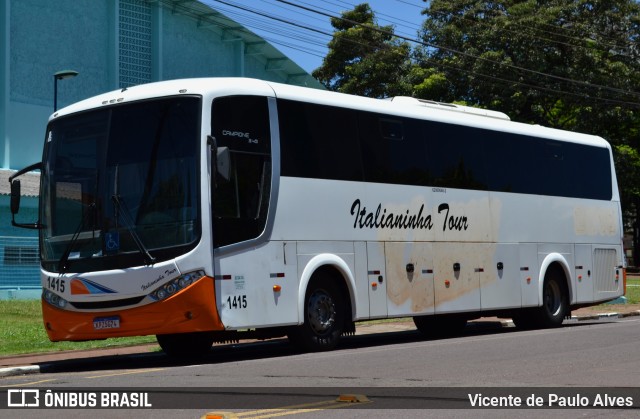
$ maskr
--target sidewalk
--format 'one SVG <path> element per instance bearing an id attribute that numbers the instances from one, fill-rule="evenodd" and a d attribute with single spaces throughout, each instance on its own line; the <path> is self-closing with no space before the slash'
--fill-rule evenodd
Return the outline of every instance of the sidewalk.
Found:
<path id="1" fill-rule="evenodd" d="M 89 362 L 95 358 L 97 363 L 98 358 L 104 359 L 107 357 L 111 359 L 121 356 L 126 356 L 144 354 L 150 354 L 159 350 L 159 346 L 155 343 L 142 345 L 87 350 L 54 352 L 0 357 L 0 377 L 38 373 L 49 364 L 77 362 Z M 577 321 L 594 320 L 601 318 L 621 318 L 635 316 L 640 316 L 640 307 L 636 305 L 615 305 L 610 308 L 592 307 L 572 311 L 572 319 Z M 416 330 L 412 320 L 401 319 L 397 321 L 374 322 L 358 324 L 355 335 L 365 335 L 389 332 L 402 332 Z M 512 327 L 514 323 L 509 319 L 492 318 L 481 318 L 470 322 L 471 327 Z"/>

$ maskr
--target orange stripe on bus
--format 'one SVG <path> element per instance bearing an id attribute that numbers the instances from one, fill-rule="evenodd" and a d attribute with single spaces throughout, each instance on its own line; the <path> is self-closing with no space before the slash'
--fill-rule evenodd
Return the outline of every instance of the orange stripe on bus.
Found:
<path id="1" fill-rule="evenodd" d="M 72 279 L 70 283 L 71 287 L 71 294 L 73 295 L 92 294 L 83 282 L 77 279 Z"/>

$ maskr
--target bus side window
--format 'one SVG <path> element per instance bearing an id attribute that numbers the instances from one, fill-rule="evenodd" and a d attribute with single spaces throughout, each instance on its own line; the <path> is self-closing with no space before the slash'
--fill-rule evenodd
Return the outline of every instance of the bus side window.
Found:
<path id="1" fill-rule="evenodd" d="M 279 99 L 278 106 L 281 147 L 281 176 L 326 179 L 352 181 L 359 181 L 363 180 L 361 159 L 357 135 L 357 115 L 354 110 Z"/>
<path id="2" fill-rule="evenodd" d="M 464 126 L 437 122 L 426 121 L 425 124 L 429 155 L 429 164 L 433 177 L 433 186 L 478 190 L 487 190 L 487 171 L 485 165 L 483 142 L 477 138 L 478 130 Z"/>
<path id="3" fill-rule="evenodd" d="M 359 116 L 359 133 L 365 171 L 365 181 L 372 182 L 425 186 L 429 185 L 430 177 L 427 156 L 426 143 L 421 122 L 405 118 L 392 118 L 377 114 L 365 112 L 361 112 Z"/>

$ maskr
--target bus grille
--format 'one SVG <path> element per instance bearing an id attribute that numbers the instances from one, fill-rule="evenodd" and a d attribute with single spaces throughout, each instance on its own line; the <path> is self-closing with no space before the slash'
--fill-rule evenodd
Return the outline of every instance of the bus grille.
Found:
<path id="1" fill-rule="evenodd" d="M 137 297 L 125 299 L 109 301 L 93 302 L 69 302 L 74 308 L 79 309 L 91 310 L 116 308 L 133 305 L 137 304 L 145 298 L 144 296 L 140 297 Z"/>
<path id="2" fill-rule="evenodd" d="M 616 260 L 616 249 L 594 249 L 594 292 L 603 291 L 616 291 L 618 288 L 618 284 L 615 280 Z"/>

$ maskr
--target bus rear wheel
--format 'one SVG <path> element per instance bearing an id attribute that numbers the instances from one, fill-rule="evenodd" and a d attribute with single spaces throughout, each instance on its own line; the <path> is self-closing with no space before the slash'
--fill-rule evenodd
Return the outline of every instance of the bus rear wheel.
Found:
<path id="1" fill-rule="evenodd" d="M 291 329 L 288 334 L 289 340 L 302 350 L 315 352 L 334 349 L 338 343 L 344 327 L 344 304 L 339 288 L 331 277 L 324 275 L 317 276 L 310 282 L 306 292 L 304 304 L 304 323 Z"/>
<path id="2" fill-rule="evenodd" d="M 214 334 L 211 332 L 193 332 L 189 333 L 165 334 L 155 336 L 161 348 L 167 355 L 172 357 L 185 356 L 202 356 L 207 354 L 211 349 L 214 339 Z"/>
<path id="3" fill-rule="evenodd" d="M 540 326 L 545 328 L 561 326 L 568 311 L 568 298 L 562 275 L 555 269 L 545 276 L 545 281 L 543 287 L 543 298 L 542 305 L 539 309 L 538 314 L 538 319 Z"/>
<path id="4" fill-rule="evenodd" d="M 518 315 L 513 318 L 514 323 L 518 328 L 527 329 L 560 327 L 569 312 L 568 292 L 561 269 L 555 267 L 546 273 L 543 286 L 542 303 L 540 307 L 528 309 L 523 309 Z"/>

